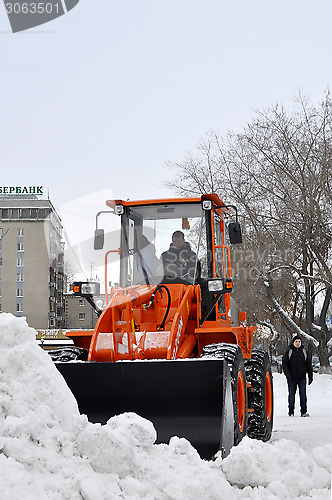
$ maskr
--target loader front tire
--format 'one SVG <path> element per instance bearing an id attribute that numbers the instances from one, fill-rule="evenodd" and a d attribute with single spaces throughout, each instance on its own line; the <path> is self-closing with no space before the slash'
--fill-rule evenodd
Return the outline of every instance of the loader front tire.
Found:
<path id="1" fill-rule="evenodd" d="M 237 445 L 247 433 L 247 398 L 246 375 L 244 363 L 241 348 L 235 344 L 219 343 L 221 344 L 212 344 L 205 346 L 202 353 L 202 357 L 212 357 L 225 359 L 230 367 L 233 400 L 234 420 L 234 445 Z"/>
<path id="2" fill-rule="evenodd" d="M 251 386 L 253 393 L 253 412 L 248 413 L 248 428 L 247 433 L 250 438 L 267 441 L 271 438 L 273 425 L 273 390 L 271 366 L 268 354 L 266 351 L 258 349 L 253 351 L 251 359 L 245 361 L 245 366 L 247 379 Z"/>

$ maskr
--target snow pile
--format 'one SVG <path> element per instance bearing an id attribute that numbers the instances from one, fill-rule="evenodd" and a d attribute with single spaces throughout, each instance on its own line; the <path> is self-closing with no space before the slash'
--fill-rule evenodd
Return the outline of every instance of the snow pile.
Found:
<path id="1" fill-rule="evenodd" d="M 67 500 L 160 499 L 247 499 L 305 498 L 330 499 L 330 477 L 332 457 L 332 445 L 323 442 L 310 453 L 294 441 L 282 438 L 271 443 L 262 443 L 245 438 L 224 461 L 218 459 L 213 462 L 202 461 L 188 441 L 173 436 L 169 444 L 154 445 L 156 433 L 152 423 L 132 413 L 123 414 L 110 419 L 106 425 L 90 424 L 85 415 L 79 415 L 75 400 L 47 354 L 36 343 L 34 330 L 28 327 L 24 320 L 3 312 L 0 316 L 0 373 L 0 477 L 1 481 L 0 500 L 35 499 Z M 332 388 L 331 377 L 325 376 L 324 387 Z M 301 423 L 305 419 L 296 419 Z"/>
<path id="2" fill-rule="evenodd" d="M 233 449 L 231 455 L 222 464 L 222 468 L 231 484 L 236 484 L 242 487 L 246 485 L 253 487 L 260 485 L 278 497 L 287 499 L 309 494 L 313 497 L 313 490 L 329 488 L 331 479 L 330 473 L 332 461 L 332 445 L 326 446 L 323 451 L 327 460 L 320 465 L 294 441 L 286 440 L 281 440 L 272 444 L 254 441 L 246 437 L 240 445 Z"/>

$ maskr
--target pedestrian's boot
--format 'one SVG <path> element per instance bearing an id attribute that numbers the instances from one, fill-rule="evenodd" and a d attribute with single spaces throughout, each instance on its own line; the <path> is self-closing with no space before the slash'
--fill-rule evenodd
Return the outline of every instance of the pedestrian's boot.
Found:
<path id="1" fill-rule="evenodd" d="M 301 417 L 309 417 L 309 414 L 306 410 L 305 412 L 301 412 Z"/>
<path id="2" fill-rule="evenodd" d="M 294 410 L 293 409 L 289 409 L 288 415 L 292 417 L 293 415 L 294 417 Z"/>

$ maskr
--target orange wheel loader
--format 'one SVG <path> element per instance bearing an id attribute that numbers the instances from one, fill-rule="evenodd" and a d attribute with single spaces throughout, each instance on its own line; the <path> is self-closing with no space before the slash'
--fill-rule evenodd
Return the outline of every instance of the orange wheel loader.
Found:
<path id="1" fill-rule="evenodd" d="M 105 260 L 106 308 L 99 315 L 94 331 L 69 331 L 66 335 L 74 341 L 75 346 L 49 352 L 77 400 L 81 413 L 87 414 L 90 421 L 104 423 L 112 416 L 125 412 L 134 412 L 152 421 L 157 431 L 159 442 L 167 442 L 174 435 L 188 439 L 203 458 L 210 459 L 219 451 L 225 457 L 233 445 L 238 444 L 244 435 L 266 441 L 271 437 L 273 420 L 273 387 L 269 357 L 264 350 L 252 350 L 252 338 L 256 327 L 246 325 L 246 314 L 239 311 L 232 297 L 231 254 L 228 244 L 240 244 L 242 240 L 236 207 L 227 205 L 215 194 L 205 194 L 200 197 L 138 201 L 108 200 L 106 204 L 120 223 L 120 247 L 107 249 Z M 112 252 L 119 254 L 119 286 L 107 290 L 107 257 Z M 85 298 L 94 306 L 92 284 L 88 282 L 74 284 L 73 293 Z M 99 229 L 96 217 L 95 250 L 101 252 L 104 244 L 104 231 Z"/>

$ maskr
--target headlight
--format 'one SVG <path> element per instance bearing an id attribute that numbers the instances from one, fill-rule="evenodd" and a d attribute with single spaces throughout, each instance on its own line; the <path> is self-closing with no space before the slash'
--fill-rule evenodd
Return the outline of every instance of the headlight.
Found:
<path id="1" fill-rule="evenodd" d="M 208 281 L 208 290 L 211 292 L 215 292 L 222 291 L 224 287 L 224 283 L 223 280 L 219 279 L 214 280 Z"/>
<path id="2" fill-rule="evenodd" d="M 232 283 L 231 279 L 227 278 L 228 279 L 219 279 L 209 280 L 208 283 L 208 290 L 211 292 L 222 292 L 222 291 L 226 292 L 226 293 L 232 289 Z"/>
<path id="3" fill-rule="evenodd" d="M 74 295 L 81 296 L 95 295 L 99 295 L 100 293 L 100 283 L 96 282 L 75 282 L 73 285 L 73 291 Z"/>
<path id="4" fill-rule="evenodd" d="M 211 210 L 212 208 L 212 201 L 210 200 L 203 200 L 202 205 L 203 210 Z"/>
<path id="5" fill-rule="evenodd" d="M 92 294 L 93 292 L 92 288 L 94 288 L 89 284 L 82 284 L 81 287 L 81 293 L 84 294 Z"/>
<path id="6" fill-rule="evenodd" d="M 124 212 L 124 206 L 122 205 L 115 205 L 114 208 L 114 213 L 117 215 L 122 215 Z"/>

